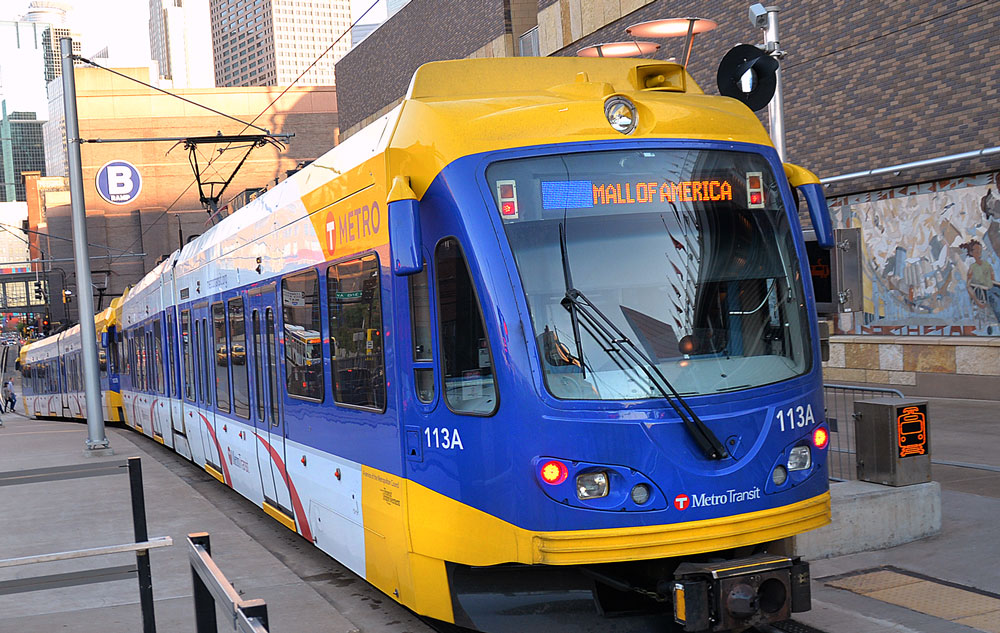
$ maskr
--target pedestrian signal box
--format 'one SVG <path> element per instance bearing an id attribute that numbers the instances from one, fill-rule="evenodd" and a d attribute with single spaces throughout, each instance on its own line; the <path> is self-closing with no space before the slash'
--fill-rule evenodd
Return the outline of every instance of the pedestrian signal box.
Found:
<path id="1" fill-rule="evenodd" d="M 897 398 L 876 398 L 868 400 L 855 402 L 855 431 L 858 478 L 864 481 L 895 486 L 900 486 L 931 481 L 930 465 L 931 465 L 927 402 Z"/>

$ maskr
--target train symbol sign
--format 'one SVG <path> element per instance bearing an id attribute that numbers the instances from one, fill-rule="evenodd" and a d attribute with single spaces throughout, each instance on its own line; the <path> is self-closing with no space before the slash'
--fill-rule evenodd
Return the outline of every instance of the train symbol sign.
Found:
<path id="1" fill-rule="evenodd" d="M 680 494 L 675 497 L 674 506 L 679 510 L 685 510 L 689 506 L 690 502 L 690 498 L 685 494 Z"/>
<path id="2" fill-rule="evenodd" d="M 142 179 L 137 169 L 127 161 L 121 160 L 112 160 L 98 170 L 96 178 L 96 187 L 99 194 L 107 202 L 118 205 L 128 204 L 137 198 L 142 188 Z"/>

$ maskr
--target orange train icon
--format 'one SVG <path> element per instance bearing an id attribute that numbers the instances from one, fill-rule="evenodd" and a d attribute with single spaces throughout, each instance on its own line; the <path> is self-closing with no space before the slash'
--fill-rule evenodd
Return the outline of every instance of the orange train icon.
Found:
<path id="1" fill-rule="evenodd" d="M 903 413 L 897 419 L 898 441 L 901 458 L 913 455 L 921 455 L 926 454 L 926 442 L 927 438 L 926 425 L 926 417 L 924 413 L 920 412 L 917 406 L 903 408 Z"/>

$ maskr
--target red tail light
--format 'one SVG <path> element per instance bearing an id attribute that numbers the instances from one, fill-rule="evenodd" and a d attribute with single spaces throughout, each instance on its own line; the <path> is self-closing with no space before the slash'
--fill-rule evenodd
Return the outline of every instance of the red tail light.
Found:
<path id="1" fill-rule="evenodd" d="M 544 463 L 539 472 L 543 481 L 551 485 L 557 485 L 565 481 L 568 476 L 568 470 L 565 464 L 559 461 L 554 460 Z"/>
<path id="2" fill-rule="evenodd" d="M 818 427 L 814 430 L 813 437 L 813 443 L 818 449 L 822 449 L 827 446 L 829 439 L 828 430 L 824 427 Z"/>

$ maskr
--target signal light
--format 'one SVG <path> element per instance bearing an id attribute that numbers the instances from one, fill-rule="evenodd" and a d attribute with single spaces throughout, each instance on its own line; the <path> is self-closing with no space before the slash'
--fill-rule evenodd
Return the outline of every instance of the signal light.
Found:
<path id="1" fill-rule="evenodd" d="M 764 208 L 764 196 L 762 176 L 762 172 L 749 172 L 746 174 L 747 182 L 748 208 Z"/>
<path id="2" fill-rule="evenodd" d="M 557 485 L 563 483 L 568 477 L 568 470 L 565 464 L 559 461 L 553 460 L 544 464 L 540 470 L 540 476 L 545 483 L 552 485 Z"/>
<path id="3" fill-rule="evenodd" d="M 518 210 L 516 196 L 516 180 L 499 180 L 497 183 L 497 189 L 498 199 L 502 216 L 512 219 L 518 219 Z"/>
<path id="4" fill-rule="evenodd" d="M 813 443 L 817 448 L 822 449 L 826 447 L 829 440 L 829 435 L 825 427 L 820 426 L 815 429 L 813 435 Z"/>

